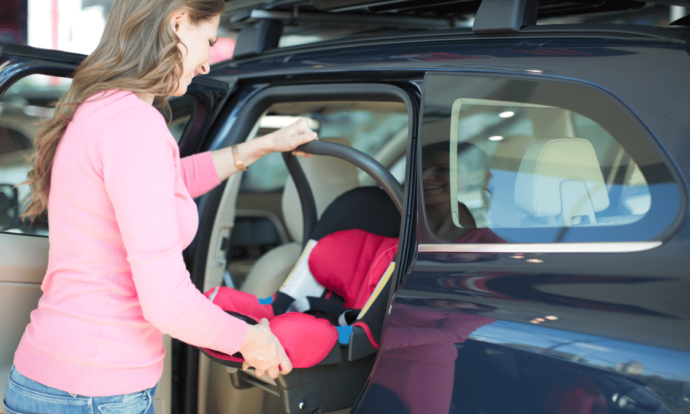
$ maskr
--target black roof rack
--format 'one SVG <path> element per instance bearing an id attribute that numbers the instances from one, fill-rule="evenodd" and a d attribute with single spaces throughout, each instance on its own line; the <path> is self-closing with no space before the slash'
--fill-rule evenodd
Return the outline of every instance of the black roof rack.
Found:
<path id="1" fill-rule="evenodd" d="M 332 14 L 355 14 L 364 15 L 421 17 L 458 18 L 468 14 L 475 14 L 482 0 L 230 0 L 225 7 L 227 12 L 234 12 L 258 9 L 264 10 L 300 13 L 305 12 L 316 12 Z M 563 11 L 566 15 L 573 15 L 602 8 L 611 8 L 613 4 L 622 9 L 631 4 L 635 6 L 640 3 L 647 3 L 686 6 L 690 6 L 690 0 L 541 0 L 538 5 L 540 18 L 562 15 L 559 10 Z"/>
<path id="2" fill-rule="evenodd" d="M 305 34 L 305 28 L 311 27 L 314 33 L 318 33 L 318 27 L 330 29 L 337 27 L 357 28 L 374 31 L 446 29 L 471 26 L 473 34 L 486 35 L 517 33 L 524 27 L 536 24 L 538 18 L 557 17 L 596 12 L 638 9 L 649 3 L 686 6 L 690 7 L 690 0 L 465 0 L 233 0 L 226 4 L 227 17 L 224 21 L 224 28 L 240 31 L 234 56 L 238 58 L 260 54 L 266 50 L 277 47 L 281 36 L 296 31 Z"/>

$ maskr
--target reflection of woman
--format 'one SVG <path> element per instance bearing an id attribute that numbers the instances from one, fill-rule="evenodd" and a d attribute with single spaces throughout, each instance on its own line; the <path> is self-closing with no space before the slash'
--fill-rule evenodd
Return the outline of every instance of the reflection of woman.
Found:
<path id="1" fill-rule="evenodd" d="M 265 320 L 254 326 L 232 317 L 206 299 L 192 284 L 181 254 L 197 233 L 198 213 L 193 198 L 211 190 L 223 180 L 268 153 L 289 150 L 316 137 L 304 119 L 275 133 L 232 147 L 180 159 L 178 147 L 157 107 L 166 110 L 168 97 L 184 95 L 194 76 L 207 73 L 210 47 L 216 41 L 219 20 L 224 8 L 223 0 L 115 0 L 99 46 L 77 69 L 70 89 L 57 105 L 56 114 L 36 136 L 37 155 L 28 179 L 34 193 L 24 216 L 35 216 L 48 209 L 50 220 L 50 259 L 42 286 L 43 294 L 16 352 L 5 399 L 5 412 L 38 413 L 115 412 L 123 414 L 153 412 L 151 400 L 163 368 L 163 332 L 189 343 L 229 353 L 240 351 L 249 364 L 273 377 L 291 370 L 290 362 Z"/>
<path id="2" fill-rule="evenodd" d="M 426 303 L 427 307 L 417 307 L 405 304 L 395 304 L 390 315 L 381 352 L 381 357 L 377 365 L 373 382 L 379 389 L 371 388 L 380 393 L 382 389 L 391 391 L 397 399 L 393 399 L 393 406 L 398 398 L 410 414 L 445 414 L 449 412 L 453 391 L 454 378 L 456 374 L 457 344 L 464 342 L 472 332 L 496 320 L 477 314 L 493 310 L 494 308 L 469 302 L 438 300 L 431 300 Z M 401 412 L 392 410 L 382 410 L 379 414 Z"/>
<path id="3" fill-rule="evenodd" d="M 469 206 L 465 203 L 458 201 L 458 222 L 462 227 L 456 226 L 453 222 L 451 202 L 450 152 L 448 142 L 442 142 L 425 146 L 422 150 L 424 200 L 427 220 L 432 231 L 440 238 L 458 243 L 501 243 L 505 242 L 489 230 L 484 228 L 478 228 L 478 221 L 488 209 L 491 197 L 491 191 L 487 188 L 491 179 L 488 158 L 485 152 L 475 145 L 467 142 L 458 143 L 457 156 L 457 193 L 475 193 L 480 194 L 478 205 Z"/>

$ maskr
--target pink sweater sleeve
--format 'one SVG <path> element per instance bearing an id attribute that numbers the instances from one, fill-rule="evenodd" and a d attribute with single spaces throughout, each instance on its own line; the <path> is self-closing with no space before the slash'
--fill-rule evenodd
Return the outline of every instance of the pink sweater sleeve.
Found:
<path id="1" fill-rule="evenodd" d="M 192 345 L 208 347 L 232 354 L 242 346 L 247 330 L 246 323 L 228 315 L 202 295 L 192 284 L 182 256 L 183 245 L 181 241 L 175 204 L 178 149 L 162 118 L 152 106 L 149 111 L 137 107 L 121 111 L 103 128 L 107 131 L 99 142 L 102 159 L 102 174 L 106 190 L 114 210 L 144 318 L 161 331 Z M 192 159 L 188 165 L 202 166 L 188 178 L 196 190 L 204 189 L 209 172 L 200 172 L 209 165 L 201 160 L 211 156 L 202 154 L 198 160 Z"/>
<path id="2" fill-rule="evenodd" d="M 182 158 L 180 164 L 182 178 L 192 198 L 195 198 L 206 193 L 218 185 L 220 182 L 210 151 Z"/>

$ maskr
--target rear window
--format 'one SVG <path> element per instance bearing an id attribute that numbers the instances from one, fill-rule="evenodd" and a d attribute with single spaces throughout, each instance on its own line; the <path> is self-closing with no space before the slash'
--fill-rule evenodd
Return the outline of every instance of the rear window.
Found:
<path id="1" fill-rule="evenodd" d="M 680 206 L 680 194 L 671 174 L 652 144 L 650 138 L 619 104 L 604 94 L 589 88 L 555 83 L 467 76 L 429 75 L 426 80 L 425 107 L 422 131 L 422 193 L 427 228 L 441 241 L 459 243 L 512 243 L 642 241 L 658 238 L 678 214 Z"/>

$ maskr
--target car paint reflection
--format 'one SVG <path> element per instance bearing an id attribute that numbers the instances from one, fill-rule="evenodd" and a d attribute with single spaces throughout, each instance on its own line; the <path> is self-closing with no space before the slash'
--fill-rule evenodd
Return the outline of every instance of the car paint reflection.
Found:
<path id="1" fill-rule="evenodd" d="M 395 300 L 368 397 L 385 399 L 375 407 L 383 413 L 547 413 L 570 414 L 629 413 L 687 413 L 690 408 L 690 354 L 538 325 L 496 320 L 490 316 L 499 313 L 496 308 L 469 302 L 407 297 Z M 557 315 L 544 315 L 552 317 L 550 321 L 559 320 Z"/>

